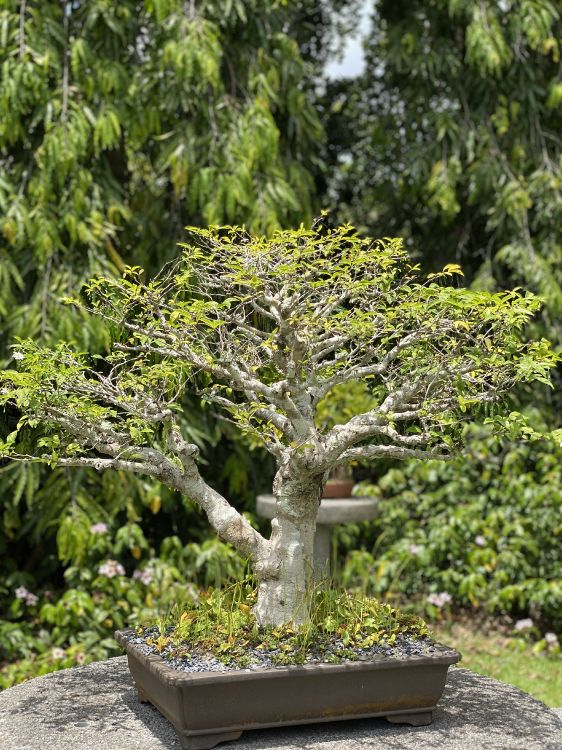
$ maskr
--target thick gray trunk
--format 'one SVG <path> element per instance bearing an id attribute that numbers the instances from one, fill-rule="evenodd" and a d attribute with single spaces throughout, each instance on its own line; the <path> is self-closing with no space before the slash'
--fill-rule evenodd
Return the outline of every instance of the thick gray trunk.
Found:
<path id="1" fill-rule="evenodd" d="M 321 487 L 321 478 L 286 478 L 278 475 L 274 488 L 277 499 L 277 516 L 272 522 L 271 546 L 267 558 L 260 561 L 256 568 L 258 580 L 258 598 L 254 613 L 259 624 L 276 626 L 291 622 L 299 624 L 307 621 L 309 616 L 307 596 L 308 586 L 314 575 L 313 556 L 316 517 L 320 501 Z"/>

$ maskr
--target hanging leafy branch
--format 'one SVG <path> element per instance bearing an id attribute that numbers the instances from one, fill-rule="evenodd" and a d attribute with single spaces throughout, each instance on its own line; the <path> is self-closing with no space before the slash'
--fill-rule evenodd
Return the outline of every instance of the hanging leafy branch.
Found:
<path id="1" fill-rule="evenodd" d="M 122 271 L 127 263 L 140 262 L 155 269 L 171 256 L 184 224 L 235 221 L 264 232 L 312 217 L 313 177 L 318 172 L 323 133 L 315 111 L 311 63 L 305 62 L 290 30 L 309 6 L 290 2 L 275 6 L 256 0 L 229 3 L 186 3 L 174 0 L 68 3 L 52 0 L 40 3 L 0 2 L 0 293 L 1 335 L 67 337 L 72 324 L 57 306 L 56 298 L 93 274 Z M 76 333 L 87 346 L 100 345 L 100 331 L 85 323 Z M 300 29 L 300 44 L 306 46 L 306 30 Z"/>

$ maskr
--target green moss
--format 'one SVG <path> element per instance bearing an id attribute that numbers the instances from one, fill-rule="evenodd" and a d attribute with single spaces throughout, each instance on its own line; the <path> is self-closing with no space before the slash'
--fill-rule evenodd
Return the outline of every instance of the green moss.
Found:
<path id="1" fill-rule="evenodd" d="M 211 655 L 225 664 L 242 668 L 248 666 L 261 654 L 275 665 L 301 664 L 312 658 L 332 663 L 360 657 L 361 652 L 379 644 L 394 645 L 398 636 L 407 636 L 414 639 L 429 636 L 426 623 L 417 616 L 402 613 L 393 607 L 361 594 L 335 590 L 328 587 L 311 592 L 309 602 L 310 622 L 300 626 L 289 624 L 278 627 L 259 628 L 252 612 L 256 599 L 256 591 L 251 581 L 244 581 L 224 590 L 212 590 L 202 595 L 197 604 L 187 609 L 178 607 L 154 627 L 153 623 L 137 631 L 166 658 L 188 658 L 192 655 Z"/>

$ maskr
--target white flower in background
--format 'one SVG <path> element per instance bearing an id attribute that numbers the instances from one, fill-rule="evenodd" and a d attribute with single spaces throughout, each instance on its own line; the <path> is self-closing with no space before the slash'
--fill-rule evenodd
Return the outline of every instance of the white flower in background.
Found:
<path id="1" fill-rule="evenodd" d="M 125 575 L 125 570 L 122 565 L 118 562 L 110 559 L 98 567 L 98 574 L 110 578 L 120 575 Z"/>
<path id="2" fill-rule="evenodd" d="M 25 357 L 24 353 L 20 351 L 17 350 L 13 352 L 13 359 L 19 361 L 23 360 Z"/>
<path id="3" fill-rule="evenodd" d="M 558 642 L 558 637 L 555 633 L 551 632 L 546 632 L 544 638 L 548 646 L 552 646 L 553 647 L 558 645 L 559 641 Z"/>
<path id="4" fill-rule="evenodd" d="M 38 601 L 38 597 L 23 586 L 20 586 L 15 591 L 15 597 L 23 601 L 28 605 L 35 605 Z"/>
<path id="5" fill-rule="evenodd" d="M 108 528 L 106 524 L 102 522 L 97 522 L 99 523 L 92 524 L 90 527 L 90 533 L 95 534 L 103 534 L 107 533 L 108 529 Z"/>
<path id="6" fill-rule="evenodd" d="M 145 568 L 144 570 L 136 569 L 133 574 L 133 579 L 140 580 L 143 584 L 148 585 L 151 583 L 154 577 L 153 572 L 150 568 Z"/>
<path id="7" fill-rule="evenodd" d="M 477 546 L 482 547 L 486 546 L 486 541 L 485 537 L 481 535 L 477 535 L 474 540 L 474 542 Z"/>
<path id="8" fill-rule="evenodd" d="M 514 628 L 517 631 L 523 632 L 530 629 L 534 628 L 534 621 L 530 618 L 526 618 L 519 620 L 515 623 Z"/>
<path id="9" fill-rule="evenodd" d="M 428 603 L 429 603 L 440 608 L 452 602 L 452 596 L 447 592 L 442 592 L 438 593 L 434 593 L 430 594 L 427 598 Z"/>
<path id="10" fill-rule="evenodd" d="M 421 553 L 423 549 L 424 548 L 420 545 L 416 545 L 418 544 L 410 543 L 407 548 L 410 555 L 417 555 Z"/>
<path id="11" fill-rule="evenodd" d="M 66 654 L 65 650 L 59 647 L 54 647 L 51 652 L 51 656 L 53 660 L 60 660 L 64 658 L 65 658 Z"/>

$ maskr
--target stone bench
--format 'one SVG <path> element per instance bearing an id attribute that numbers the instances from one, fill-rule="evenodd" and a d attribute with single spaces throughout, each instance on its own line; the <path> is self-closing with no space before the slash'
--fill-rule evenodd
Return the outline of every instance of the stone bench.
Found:
<path id="1" fill-rule="evenodd" d="M 434 724 L 423 727 L 392 725 L 383 719 L 357 720 L 246 732 L 238 741 L 218 746 L 227 750 L 446 750 L 562 750 L 562 721 L 553 710 L 514 687 L 476 674 L 464 669 L 451 668 L 444 694 L 434 714 Z M 57 672 L 30 680 L 0 693 L 0 749 L 5 750 L 181 750 L 172 726 L 152 706 L 139 704 L 127 666 L 126 657 L 117 657 L 106 661 Z"/>

